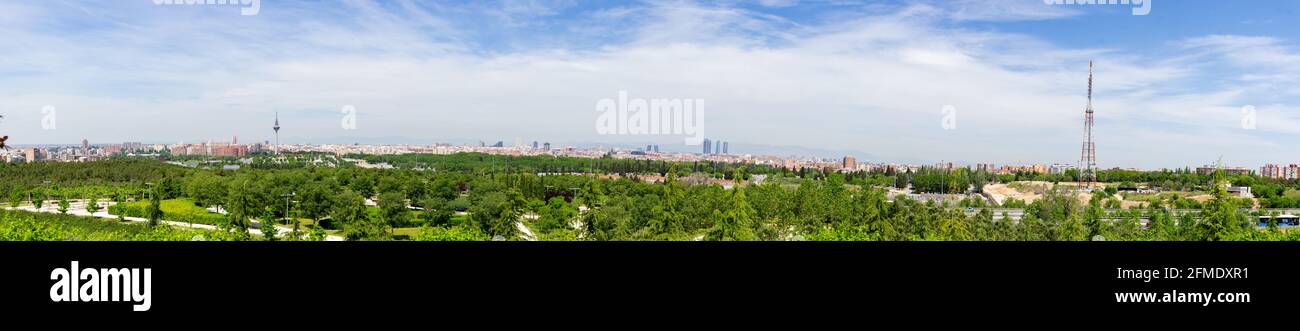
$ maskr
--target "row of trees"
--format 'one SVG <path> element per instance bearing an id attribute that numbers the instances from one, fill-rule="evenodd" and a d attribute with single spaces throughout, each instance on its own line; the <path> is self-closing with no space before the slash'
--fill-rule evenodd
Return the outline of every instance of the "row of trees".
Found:
<path id="1" fill-rule="evenodd" d="M 980 192 L 986 183 L 996 182 L 997 178 L 994 174 L 983 171 L 971 171 L 965 168 L 958 168 L 951 170 L 927 167 L 923 167 L 917 171 L 904 173 L 896 175 L 895 187 L 900 188 L 911 186 L 915 192 L 926 193 L 962 194 L 969 192 Z"/>
<path id="2" fill-rule="evenodd" d="M 679 176 L 694 173 L 691 165 L 677 164 L 668 167 L 663 183 L 650 183 L 625 177 L 610 179 L 595 176 L 488 171 L 472 167 L 465 171 L 341 168 L 307 166 L 285 169 L 208 170 L 137 164 L 150 161 L 109 161 L 132 165 L 128 168 L 154 175 L 81 172 L 92 185 L 108 185 L 124 192 L 108 199 L 149 199 L 145 214 L 152 220 L 164 219 L 160 206 L 164 199 L 185 198 L 202 207 L 215 207 L 227 213 L 219 225 L 236 236 L 246 235 L 253 219 L 261 223 L 265 234 L 275 234 L 269 224 L 288 223 L 297 231 L 298 219 L 309 219 L 311 237 L 320 238 L 327 229 L 354 240 L 417 239 L 421 240 L 518 239 L 525 228 L 542 240 L 974 240 L 1083 240 L 1099 235 L 1113 240 L 1225 240 L 1255 237 L 1249 219 L 1235 210 L 1243 205 L 1216 186 L 1214 201 L 1200 205 L 1204 216 L 1178 220 L 1158 209 L 1129 211 L 1122 215 L 1104 212 L 1114 200 L 1102 191 L 1085 205 L 1068 195 L 1053 192 L 1025 207 L 1028 215 L 1017 223 L 983 211 L 972 216 L 946 205 L 889 196 L 884 190 L 868 185 L 852 185 L 848 180 L 865 180 L 872 177 L 824 173 L 819 181 L 774 171 L 767 183 L 726 189 L 717 185 L 686 185 Z M 899 174 L 924 191 L 955 192 L 992 177 L 984 172 L 926 170 L 912 174 Z M 78 164 L 47 164 L 41 167 L 8 169 L 17 176 L 31 176 L 21 169 L 54 174 L 64 165 L 77 174 Z M 745 177 L 749 168 L 736 165 L 730 177 Z M 971 199 L 961 206 L 981 209 L 985 206 Z M 415 235 L 398 228 L 425 227 Z M 797 187 L 782 186 L 796 177 Z M 59 185 L 75 185 L 76 180 L 64 180 Z M 1152 219 L 1143 227 L 1139 219 Z"/>
<path id="3" fill-rule="evenodd" d="M 151 227 L 145 224 L 137 224 L 121 222 L 107 222 L 99 219 L 55 214 L 0 210 L 0 241 L 63 241 L 67 240 L 84 241 L 120 241 L 124 240 L 155 241 L 224 240 L 235 240 L 230 236 L 222 232 L 168 227 Z"/>

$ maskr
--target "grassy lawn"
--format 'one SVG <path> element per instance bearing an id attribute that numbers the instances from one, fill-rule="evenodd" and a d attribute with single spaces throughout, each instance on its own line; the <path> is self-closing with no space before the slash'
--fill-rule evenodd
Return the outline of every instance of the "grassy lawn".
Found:
<path id="1" fill-rule="evenodd" d="M 409 227 L 407 228 L 396 228 L 392 230 L 394 235 L 399 235 L 414 236 L 418 234 L 421 228 L 419 227 Z"/>
<path id="2" fill-rule="evenodd" d="M 410 219 L 412 226 L 393 229 L 393 235 L 399 235 L 414 236 L 418 234 L 420 229 L 425 222 L 421 217 L 421 212 L 413 210 L 410 213 Z M 453 226 L 463 224 L 469 221 L 467 215 L 463 215 L 453 214 L 449 223 L 447 226 Z M 315 224 L 315 221 L 305 218 L 296 218 L 295 220 L 299 223 L 301 231 L 310 231 L 311 227 Z M 374 207 L 367 207 L 367 213 L 372 217 L 379 217 L 379 209 Z M 343 230 L 326 229 L 326 233 L 329 235 L 343 236 Z M 277 226 L 291 230 L 293 222 L 288 224 L 277 224 Z"/>
<path id="3" fill-rule="evenodd" d="M 215 214 L 201 207 L 196 206 L 192 200 L 184 198 L 180 198 L 178 199 L 174 199 L 162 200 L 160 206 L 164 213 L 179 214 Z M 147 208 L 149 205 L 149 201 L 136 201 L 127 203 L 127 206 L 138 208 Z"/>
<path id="4" fill-rule="evenodd" d="M 149 228 L 145 224 L 79 216 L 0 210 L 0 240 L 49 241 L 123 241 L 127 240 L 144 241 L 189 241 L 199 234 L 211 238 L 221 237 L 216 232 L 198 229 L 184 229 L 165 226 Z"/>
<path id="5" fill-rule="evenodd" d="M 1288 189 L 1284 192 L 1284 196 L 1295 199 L 1300 199 L 1300 190 L 1297 190 L 1293 188 L 1292 189 Z"/>
<path id="6" fill-rule="evenodd" d="M 187 222 L 215 225 L 224 218 L 224 215 L 209 211 L 205 208 L 196 206 L 192 200 L 184 198 L 175 199 L 161 200 L 160 207 L 164 213 L 163 219 L 168 221 Z M 124 204 L 130 209 L 137 211 L 126 216 L 145 217 L 142 212 L 148 208 L 150 201 L 137 201 Z"/>
<path id="7" fill-rule="evenodd" d="M 1148 193 L 1137 194 L 1135 193 L 1126 193 L 1122 194 L 1125 200 L 1130 201 L 1150 201 L 1157 196 L 1167 201 L 1171 196 L 1178 196 L 1182 198 L 1203 194 L 1203 192 L 1163 192 L 1158 194 Z"/>
<path id="8" fill-rule="evenodd" d="M 315 224 L 315 221 L 310 219 L 304 218 L 296 218 L 292 221 L 298 222 L 300 229 L 310 229 L 311 226 Z M 287 224 L 281 224 L 277 223 L 277 227 L 278 226 L 291 229 L 294 223 L 290 222 Z"/>
<path id="9" fill-rule="evenodd" d="M 786 189 L 796 189 L 802 184 L 802 179 L 796 178 L 780 177 L 782 178 L 770 178 L 766 180 L 769 181 L 774 182 L 777 184 Z"/>
<path id="10" fill-rule="evenodd" d="M 380 209 L 377 207 L 371 206 L 366 207 L 366 212 L 368 216 L 376 217 L 380 217 Z M 419 218 L 421 215 L 421 211 L 417 210 L 409 210 L 408 213 L 413 220 Z"/>
<path id="11" fill-rule="evenodd" d="M 408 227 L 392 228 L 392 234 L 396 236 L 402 236 L 413 237 L 419 234 L 420 231 L 424 224 L 424 220 L 417 219 L 413 215 L 412 222 L 415 226 Z M 444 227 L 451 227 L 465 224 L 468 220 L 468 215 L 453 215 L 449 223 Z M 525 222 L 525 225 L 531 229 L 534 227 L 530 226 L 529 222 Z"/>

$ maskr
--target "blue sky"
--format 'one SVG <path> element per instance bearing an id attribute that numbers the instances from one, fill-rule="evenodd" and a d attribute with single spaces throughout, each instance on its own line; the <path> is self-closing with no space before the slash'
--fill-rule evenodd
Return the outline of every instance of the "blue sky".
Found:
<path id="1" fill-rule="evenodd" d="M 626 92 L 635 97 L 705 99 L 707 137 L 732 141 L 733 151 L 781 151 L 778 145 L 850 152 L 867 161 L 946 161 L 1002 163 L 1077 163 L 1089 60 L 1096 60 L 1098 160 L 1102 167 L 1178 167 L 1209 163 L 1222 156 L 1228 164 L 1255 167 L 1265 162 L 1300 163 L 1300 46 L 1298 1 L 1150 0 L 1150 15 L 1132 15 L 1132 5 L 1046 5 L 1043 0 L 931 1 L 764 0 L 748 1 L 262 1 L 257 15 L 241 15 L 238 5 L 156 5 L 153 1 L 5 1 L 0 4 L 0 103 L 0 132 L 14 144 L 136 141 L 195 142 L 239 136 L 242 141 L 270 139 L 270 118 L 279 112 L 288 142 L 385 142 L 549 141 L 559 144 L 659 144 L 674 150 L 697 150 L 675 136 L 601 136 L 594 129 L 596 101 Z M 357 130 L 340 128 L 341 107 L 357 107 Z M 57 128 L 41 127 L 44 106 L 56 108 Z M 956 130 L 942 127 L 944 106 L 956 108 Z M 1246 106 L 1255 108 L 1255 128 L 1243 127 Z"/>

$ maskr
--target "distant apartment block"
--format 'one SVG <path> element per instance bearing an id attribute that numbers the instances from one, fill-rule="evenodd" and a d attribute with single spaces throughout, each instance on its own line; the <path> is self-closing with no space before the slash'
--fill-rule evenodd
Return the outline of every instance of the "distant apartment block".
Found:
<path id="1" fill-rule="evenodd" d="M 179 144 L 168 146 L 168 150 L 174 155 L 201 156 L 228 157 L 241 157 L 246 156 L 251 152 L 256 152 L 260 150 L 261 145 L 244 145 L 238 144 L 237 136 L 230 142 L 216 142 L 210 141 L 206 143 L 198 144 Z"/>
<path id="2" fill-rule="evenodd" d="M 31 163 L 37 162 L 41 160 L 41 157 L 45 154 L 42 150 L 35 148 L 30 148 L 25 151 L 25 158 L 26 162 Z"/>
<path id="3" fill-rule="evenodd" d="M 1050 166 L 1048 173 L 1051 174 L 1063 174 L 1068 171 L 1074 169 L 1079 168 L 1075 165 L 1071 164 L 1054 164 Z"/>
<path id="4" fill-rule="evenodd" d="M 1300 165 L 1295 164 L 1291 164 L 1284 166 L 1276 164 L 1267 164 L 1262 166 L 1259 173 L 1260 176 L 1268 178 L 1289 180 L 1300 179 Z"/>
<path id="5" fill-rule="evenodd" d="M 1222 169 L 1225 175 L 1248 175 L 1253 173 L 1253 171 L 1247 168 L 1241 167 L 1223 167 Z M 1214 175 L 1219 168 L 1216 166 L 1210 165 L 1206 165 L 1197 168 L 1196 170 L 1198 174 L 1203 175 Z"/>
<path id="6" fill-rule="evenodd" d="M 787 159 L 783 161 L 783 167 L 791 170 L 792 171 L 798 171 L 802 168 L 798 160 L 791 159 Z"/>

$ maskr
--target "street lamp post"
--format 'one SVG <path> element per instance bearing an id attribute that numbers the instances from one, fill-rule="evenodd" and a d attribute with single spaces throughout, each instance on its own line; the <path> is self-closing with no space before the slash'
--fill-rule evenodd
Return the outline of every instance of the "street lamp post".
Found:
<path id="1" fill-rule="evenodd" d="M 281 195 L 286 198 L 286 208 L 285 217 L 286 221 L 292 221 L 292 219 L 290 215 L 291 209 L 290 200 L 291 198 L 296 196 L 296 192 L 293 192 L 285 194 Z"/>

